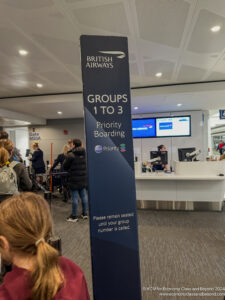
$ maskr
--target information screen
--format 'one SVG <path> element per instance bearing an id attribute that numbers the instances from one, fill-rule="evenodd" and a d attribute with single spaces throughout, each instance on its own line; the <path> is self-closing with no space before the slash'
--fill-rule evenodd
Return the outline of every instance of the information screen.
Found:
<path id="1" fill-rule="evenodd" d="M 141 138 L 156 137 L 156 121 L 153 117 L 152 119 L 133 119 L 132 122 L 132 126 L 133 138 Z"/>
<path id="2" fill-rule="evenodd" d="M 191 117 L 189 116 L 180 116 L 178 117 L 156 118 L 156 136 L 159 137 L 167 137 L 186 136 L 190 136 L 191 134 Z"/>

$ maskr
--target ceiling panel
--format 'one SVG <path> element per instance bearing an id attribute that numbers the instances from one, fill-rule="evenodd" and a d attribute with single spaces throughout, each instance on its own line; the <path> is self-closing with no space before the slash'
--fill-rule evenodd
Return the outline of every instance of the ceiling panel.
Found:
<path id="1" fill-rule="evenodd" d="M 131 87 L 136 87 L 205 80 L 224 80 L 225 67 L 225 0 L 99 0 L 1 0 L 0 5 L 0 97 L 27 95 L 32 94 L 81 91 L 82 87 L 79 40 L 80 34 L 108 35 L 112 36 L 123 35 L 128 37 Z M 222 26 L 221 31 L 215 34 L 211 33 L 210 27 L 218 24 Z M 30 54 L 25 57 L 19 56 L 17 51 L 21 48 L 28 50 Z M 42 89 L 38 89 L 35 85 L 41 81 L 44 85 Z M 154 76 L 157 72 L 163 72 L 161 79 Z"/>
<path id="2" fill-rule="evenodd" d="M 29 57 L 32 59 L 40 59 L 40 60 L 44 58 L 44 54 L 30 41 L 20 33 L 15 30 L 7 28 L 1 27 L 0 28 L 0 36 L 1 38 L 0 53 L 3 53 L 4 55 L 9 57 L 13 56 L 20 57 L 20 60 L 24 59 L 26 57 L 21 57 L 18 52 L 21 49 L 29 49 Z"/>
<path id="3" fill-rule="evenodd" d="M 225 80 L 225 70 L 224 68 L 224 73 L 216 72 L 211 73 L 210 76 L 207 77 L 207 80 L 211 81 L 214 80 Z"/>
<path id="4" fill-rule="evenodd" d="M 67 64 L 76 64 L 79 62 L 80 58 L 79 46 L 78 46 L 77 42 L 73 41 L 69 41 L 61 39 L 58 39 L 41 35 L 34 34 L 33 36 L 37 42 L 50 52 L 50 53 L 58 58 L 62 63 Z"/>
<path id="5" fill-rule="evenodd" d="M 31 1 L 23 0 L 16 1 L 14 0 L 1 0 L 1 2 L 2 4 L 23 10 L 30 10 L 44 8 L 49 7 L 54 5 L 53 1 L 51 0 L 34 0 L 36 1 L 30 0 Z"/>
<path id="6" fill-rule="evenodd" d="M 144 63 L 145 71 L 146 75 L 155 78 L 159 83 L 162 78 L 162 80 L 166 79 L 170 79 L 173 71 L 174 65 L 174 63 L 167 61 L 162 60 L 159 60 L 155 61 L 148 61 Z M 159 72 L 160 72 L 163 74 L 161 78 L 157 78 L 156 79 L 155 74 Z"/>
<path id="7" fill-rule="evenodd" d="M 67 73 L 63 72 L 57 72 L 51 71 L 53 72 L 40 72 L 39 74 L 56 84 L 62 85 L 76 87 L 74 86 L 79 86 L 79 82 L 76 81 L 72 76 Z"/>
<path id="8" fill-rule="evenodd" d="M 74 118 L 83 117 L 83 111 L 82 98 L 80 95 L 80 99 L 77 99 L 76 95 L 72 96 L 69 96 L 69 101 L 67 101 L 68 97 L 64 97 L 64 102 L 58 102 L 56 97 L 49 103 L 48 101 L 39 103 L 34 97 L 33 102 L 26 99 L 18 99 L 17 101 L 13 100 L 12 103 L 6 104 L 8 103 L 2 103 L 0 108 L 6 109 L 10 109 L 14 111 L 14 112 L 23 113 L 41 118 L 51 119 L 60 118 Z M 64 112 L 62 115 L 58 115 L 57 112 L 58 111 Z M 71 101 L 71 98 L 74 98 L 74 101 Z"/>
<path id="9" fill-rule="evenodd" d="M 185 23 L 188 13 L 190 5 L 189 3 L 183 0 L 150 0 L 136 0 L 136 4 L 138 20 L 140 36 L 141 38 L 161 44 L 164 44 L 175 48 L 179 47 L 184 29 Z"/>
<path id="10" fill-rule="evenodd" d="M 180 69 L 180 71 L 178 77 L 178 81 L 183 83 L 186 82 L 193 82 L 197 81 L 197 82 L 201 81 L 206 72 L 206 70 L 199 68 L 194 67 L 192 66 L 182 65 Z"/>
<path id="11" fill-rule="evenodd" d="M 7 119 L 9 118 L 4 118 L 0 117 L 0 126 L 4 127 L 7 126 L 25 126 L 30 124 L 29 122 L 17 120 Z"/>
<path id="12" fill-rule="evenodd" d="M 111 4 L 94 7 L 89 8 L 77 9 L 73 11 L 75 17 L 79 23 L 91 27 L 100 28 L 100 29 L 104 28 L 104 30 L 108 30 L 109 32 L 113 32 L 118 34 L 122 34 L 129 35 L 129 29 L 128 25 L 125 11 L 124 7 L 122 3 L 114 3 L 116 4 Z M 104 2 L 107 3 L 107 1 Z"/>
<path id="13" fill-rule="evenodd" d="M 202 9 L 199 14 L 199 16 L 194 29 L 188 48 L 188 50 L 199 53 L 211 53 L 218 52 L 222 51 L 225 47 L 225 17 L 216 14 L 205 9 Z M 216 33 L 211 32 L 210 28 L 217 25 L 221 25 L 221 30 Z"/>

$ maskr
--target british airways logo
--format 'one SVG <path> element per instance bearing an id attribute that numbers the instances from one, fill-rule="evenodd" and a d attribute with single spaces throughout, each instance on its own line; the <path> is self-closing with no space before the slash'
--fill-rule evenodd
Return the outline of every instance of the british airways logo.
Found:
<path id="1" fill-rule="evenodd" d="M 120 51 L 99 51 L 100 53 L 107 54 L 116 55 L 116 57 L 121 59 L 126 57 L 126 54 L 124 52 Z"/>
<path id="2" fill-rule="evenodd" d="M 86 59 L 86 68 L 93 69 L 110 69 L 114 68 L 114 60 L 117 59 L 122 59 L 126 57 L 126 56 L 125 52 L 121 51 L 105 51 L 103 50 L 98 52 L 103 55 L 91 56 L 87 56 Z"/>

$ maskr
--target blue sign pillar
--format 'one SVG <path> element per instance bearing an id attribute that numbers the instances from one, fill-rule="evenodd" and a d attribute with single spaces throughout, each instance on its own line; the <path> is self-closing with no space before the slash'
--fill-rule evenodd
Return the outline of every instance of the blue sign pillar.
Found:
<path id="1" fill-rule="evenodd" d="M 84 107 L 88 170 L 88 188 L 90 215 L 90 228 L 94 300 L 141 300 L 141 292 L 139 258 L 137 223 L 133 148 L 131 118 L 131 109 L 129 75 L 128 52 L 127 37 L 87 36 L 83 35 L 81 39 L 81 51 Z"/>

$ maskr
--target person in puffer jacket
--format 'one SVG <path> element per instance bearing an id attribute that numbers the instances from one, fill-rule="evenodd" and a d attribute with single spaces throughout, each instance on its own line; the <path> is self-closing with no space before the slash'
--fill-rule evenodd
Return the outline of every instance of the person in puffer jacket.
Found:
<path id="1" fill-rule="evenodd" d="M 78 222 L 78 197 L 80 196 L 82 203 L 83 212 L 81 216 L 83 219 L 87 219 L 87 205 L 88 203 L 86 190 L 87 184 L 87 180 L 86 157 L 86 153 L 85 149 L 81 146 L 82 144 L 79 139 L 73 139 L 72 149 L 68 153 L 64 161 L 63 166 L 64 170 L 68 172 L 68 187 L 69 187 L 72 199 L 72 213 L 67 219 L 67 221 L 72 222 Z"/>

